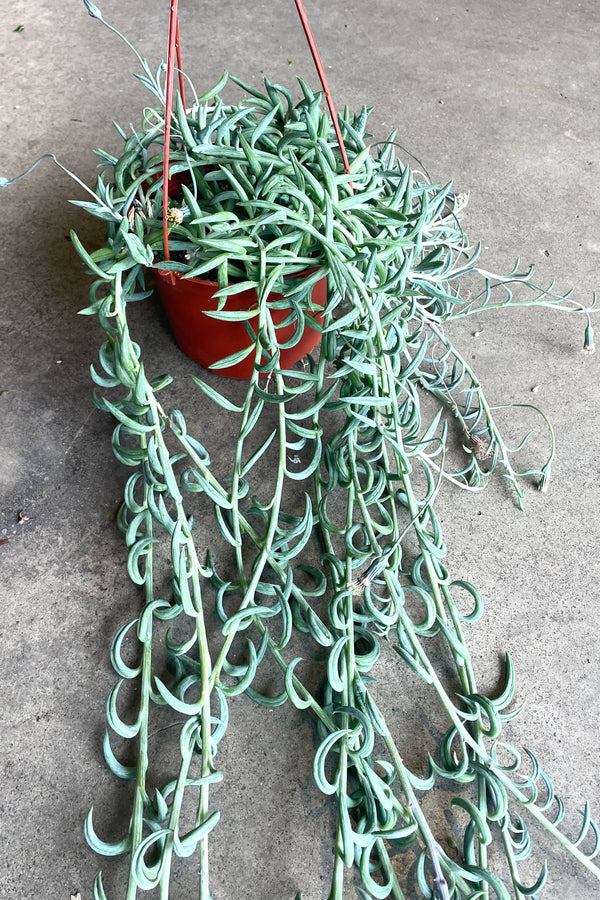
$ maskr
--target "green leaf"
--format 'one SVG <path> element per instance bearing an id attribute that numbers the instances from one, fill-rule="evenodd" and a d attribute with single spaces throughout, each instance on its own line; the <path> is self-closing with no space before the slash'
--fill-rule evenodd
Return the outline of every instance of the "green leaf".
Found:
<path id="1" fill-rule="evenodd" d="M 123 641 L 129 630 L 132 626 L 137 624 L 138 620 L 137 618 L 127 623 L 119 629 L 113 640 L 111 648 L 111 660 L 113 667 L 121 679 L 129 679 L 136 678 L 141 672 L 141 665 L 133 668 L 123 662 L 121 655 L 121 650 Z"/>
<path id="2" fill-rule="evenodd" d="M 200 714 L 205 703 L 204 696 L 193 704 L 187 703 L 174 695 L 164 684 L 158 676 L 155 676 L 155 683 L 160 695 L 172 709 L 187 716 L 195 716 Z"/>
<path id="3" fill-rule="evenodd" d="M 469 815 L 479 833 L 478 841 L 484 845 L 489 845 L 493 839 L 486 819 L 478 807 L 466 798 L 462 797 L 456 797 L 451 800 L 451 806 L 454 807 L 458 806 L 465 810 Z"/>
<path id="4" fill-rule="evenodd" d="M 255 349 L 255 345 L 251 344 L 248 347 L 216 362 L 210 365 L 209 369 L 216 370 L 233 366 L 247 358 Z"/>
<path id="5" fill-rule="evenodd" d="M 106 729 L 103 742 L 103 750 L 105 761 L 112 772 L 118 777 L 124 780 L 135 780 L 137 773 L 137 766 L 125 766 L 118 761 L 115 756 L 110 745 L 110 739 L 108 731 Z"/>
<path id="6" fill-rule="evenodd" d="M 127 255 L 116 262 L 108 268 L 106 274 L 111 277 L 118 274 L 129 270 L 138 265 L 131 255 Z"/>
<path id="7" fill-rule="evenodd" d="M 244 630 L 250 626 L 256 618 L 269 618 L 278 614 L 277 607 L 253 606 L 239 610 L 227 619 L 223 626 L 222 631 L 226 636 L 233 632 Z"/>
<path id="8" fill-rule="evenodd" d="M 104 856 L 118 856 L 127 853 L 131 848 L 131 834 L 129 833 L 121 841 L 113 843 L 108 843 L 101 840 L 96 834 L 93 825 L 93 808 L 92 806 L 85 821 L 84 832 L 86 840 L 91 849 L 97 853 Z"/>
<path id="9" fill-rule="evenodd" d="M 102 873 L 99 871 L 94 880 L 93 889 L 93 900 L 107 900 L 102 881 Z"/>
<path id="10" fill-rule="evenodd" d="M 293 672 L 297 664 L 303 660 L 300 656 L 291 661 L 286 670 L 285 675 L 285 685 L 286 691 L 293 705 L 300 710 L 309 708 L 311 705 L 310 701 L 301 699 L 295 688 L 293 681 L 294 677 Z"/>
<path id="11" fill-rule="evenodd" d="M 190 224 L 196 224 L 203 225 L 219 223 L 226 223 L 234 225 L 240 221 L 238 217 L 234 212 L 228 211 L 221 211 L 208 213 L 198 207 L 198 217 L 190 221 Z M 185 197 L 187 197 L 189 193 L 185 195 L 186 187 L 183 185 Z"/>
<path id="12" fill-rule="evenodd" d="M 351 733 L 351 729 L 340 729 L 327 735 L 320 745 L 315 755 L 313 766 L 314 776 L 315 781 L 319 789 L 326 795 L 331 795 L 337 793 L 340 776 L 338 773 L 333 783 L 328 780 L 325 773 L 325 766 L 327 757 L 331 749 L 337 742 L 342 741 Z"/>
<path id="13" fill-rule="evenodd" d="M 226 398 L 220 393 L 210 386 L 197 376 L 192 375 L 191 378 L 202 391 L 224 409 L 232 412 L 241 413 L 243 412 L 243 407 L 238 406 Z"/>
<path id="14" fill-rule="evenodd" d="M 286 691 L 274 697 L 263 694 L 250 687 L 248 687 L 245 692 L 248 697 L 258 704 L 267 708 L 275 708 L 285 704 L 288 699 L 288 695 Z"/>
<path id="15" fill-rule="evenodd" d="M 547 879 L 548 869 L 546 861 L 544 861 L 540 874 L 534 884 L 529 887 L 524 886 L 521 882 L 516 882 L 516 886 L 520 893 L 527 897 L 531 897 L 536 898 L 538 894 L 545 886 Z"/>
<path id="16" fill-rule="evenodd" d="M 176 109 L 174 115 L 182 137 L 185 144 L 191 149 L 196 146 L 197 141 L 192 132 L 189 125 L 181 94 L 177 91 L 176 102 Z"/>
<path id="17" fill-rule="evenodd" d="M 92 380 L 99 386 L 106 388 L 112 388 L 118 386 L 120 382 L 119 378 L 115 376 L 109 378 L 105 378 L 99 375 L 95 370 L 93 364 L 90 364 L 90 372 Z"/>
<path id="18" fill-rule="evenodd" d="M 68 200 L 71 204 L 85 209 L 97 218 L 108 222 L 120 221 L 120 217 L 117 213 L 113 212 L 101 203 L 94 203 L 87 201 Z"/>
<path id="19" fill-rule="evenodd" d="M 231 296 L 250 290 L 255 290 L 258 286 L 258 282 L 250 281 L 243 281 L 240 282 L 229 284 L 226 287 L 222 288 L 213 294 L 213 298 L 218 298 Z"/>
<path id="20" fill-rule="evenodd" d="M 250 458 L 243 467 L 241 473 L 241 477 L 244 478 L 260 458 L 266 451 L 272 442 L 278 431 L 274 430 L 265 440 Z"/>
<path id="21" fill-rule="evenodd" d="M 267 113 L 253 131 L 250 140 L 251 147 L 254 148 L 257 142 L 265 132 L 277 114 L 279 110 L 278 106 L 276 105 Z"/>
<path id="22" fill-rule="evenodd" d="M 230 253 L 222 253 L 212 257 L 209 259 L 187 271 L 182 277 L 186 279 L 197 277 L 208 272 L 215 270 L 223 263 L 228 261 L 230 257 Z M 165 268 L 164 264 L 160 264 L 157 268 Z M 173 264 L 177 266 L 181 264 Z"/>
<path id="23" fill-rule="evenodd" d="M 140 569 L 141 558 L 149 553 L 153 544 L 158 543 L 158 539 L 153 537 L 143 537 L 132 546 L 129 552 L 127 563 L 127 569 L 129 576 L 134 583 L 140 585 L 144 584 L 146 575 Z"/>
<path id="24" fill-rule="evenodd" d="M 258 316 L 259 311 L 256 307 L 255 309 L 245 310 L 228 310 L 224 309 L 214 311 L 204 310 L 204 314 L 208 317 L 223 321 L 237 322 L 248 321 Z"/>
<path id="25" fill-rule="evenodd" d="M 349 168 L 351 174 L 355 174 L 362 168 L 365 161 L 367 157 L 369 157 L 371 149 L 370 147 L 364 147 L 354 158 L 350 164 Z"/>
<path id="26" fill-rule="evenodd" d="M 136 885 L 143 890 L 150 890 L 158 886 L 166 860 L 161 851 L 164 845 L 165 838 L 172 834 L 171 829 L 160 829 L 153 832 L 140 842 L 133 853 L 131 866 Z M 147 865 L 144 859 L 144 854 L 156 844 L 159 844 L 156 854 L 159 860 L 151 865 Z"/>
<path id="27" fill-rule="evenodd" d="M 351 639 L 351 635 L 342 635 L 336 642 L 330 651 L 327 664 L 327 676 L 329 684 L 333 690 L 340 693 L 344 690 L 346 683 L 344 679 L 348 673 L 344 671 L 344 678 L 340 673 L 340 656 Z M 347 669 L 344 663 L 344 670 Z"/>
<path id="28" fill-rule="evenodd" d="M 381 188 L 377 187 L 369 190 L 361 191 L 363 192 L 357 191 L 354 195 L 341 199 L 337 205 L 339 209 L 344 211 L 366 203 L 368 201 L 377 197 L 381 194 Z"/>
<path id="29" fill-rule="evenodd" d="M 106 706 L 108 724 L 117 734 L 126 739 L 134 738 L 139 732 L 141 723 L 139 718 L 134 724 L 124 723 L 117 712 L 117 698 L 119 690 L 124 681 L 122 678 L 115 685 L 109 695 Z"/>
<path id="30" fill-rule="evenodd" d="M 228 72 L 224 70 L 224 74 L 216 85 L 198 98 L 197 103 L 204 103 L 211 99 L 220 93 L 220 92 L 225 86 L 229 78 Z M 233 77 L 232 80 L 236 81 Z"/>
<path id="31" fill-rule="evenodd" d="M 220 818 L 220 812 L 216 811 L 203 822 L 190 831 L 184 837 L 179 838 L 175 834 L 174 843 L 175 853 L 180 857 L 187 857 L 193 854 L 199 841 L 207 835 L 216 825 Z"/>
<path id="32" fill-rule="evenodd" d="M 70 230 L 70 237 L 77 253 L 90 270 L 104 281 L 108 281 L 112 280 L 110 275 L 99 267 L 94 261 L 90 255 L 85 249 L 74 231 L 75 230 Z"/>
<path id="33" fill-rule="evenodd" d="M 194 493 L 204 492 L 217 507 L 224 509 L 232 509 L 232 504 L 224 490 L 212 484 L 208 477 L 206 477 L 197 469 L 190 469 L 185 470 L 181 477 L 181 481 L 183 489 Z"/>
<path id="34" fill-rule="evenodd" d="M 125 232 L 123 236 L 131 255 L 135 262 L 147 266 L 152 266 L 154 259 L 153 253 L 150 247 L 146 246 L 137 235 L 130 232 Z"/>

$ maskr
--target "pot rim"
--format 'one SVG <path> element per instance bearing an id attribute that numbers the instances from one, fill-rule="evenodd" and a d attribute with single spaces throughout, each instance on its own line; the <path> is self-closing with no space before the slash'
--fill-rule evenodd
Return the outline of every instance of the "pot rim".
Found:
<path id="1" fill-rule="evenodd" d="M 149 267 L 152 272 L 157 273 L 163 278 L 173 278 L 172 284 L 176 280 L 183 280 L 185 273 L 174 270 L 164 270 L 157 266 Z M 292 273 L 283 276 L 284 280 L 294 278 L 301 278 L 309 276 L 313 274 L 319 270 L 325 268 L 322 266 L 315 266 L 308 269 L 304 269 L 296 273 Z M 218 282 L 194 277 L 185 279 L 186 283 L 203 285 L 209 287 L 219 288 Z"/>

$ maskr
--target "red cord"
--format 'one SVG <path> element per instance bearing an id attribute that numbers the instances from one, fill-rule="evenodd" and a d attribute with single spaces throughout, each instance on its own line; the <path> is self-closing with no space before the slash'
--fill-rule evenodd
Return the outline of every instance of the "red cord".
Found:
<path id="1" fill-rule="evenodd" d="M 185 98 L 184 81 L 182 66 L 181 52 L 180 39 L 179 20 L 177 15 L 176 28 L 176 38 L 175 42 L 177 57 L 177 61 L 179 80 L 179 89 L 184 109 L 186 108 Z"/>
<path id="2" fill-rule="evenodd" d="M 168 240 L 168 224 L 167 217 L 169 197 L 168 195 L 170 139 L 171 131 L 171 122 L 173 98 L 173 89 L 175 58 L 175 54 L 178 32 L 178 0 L 171 0 L 169 27 L 169 36 L 167 61 L 165 109 L 165 127 L 163 161 L 163 238 L 166 261 L 170 259 Z"/>
<path id="3" fill-rule="evenodd" d="M 306 13 L 302 0 L 295 0 L 296 6 L 322 86 L 329 109 L 337 139 L 340 149 L 346 173 L 350 174 L 350 169 L 346 151 L 337 116 L 323 66 L 313 34 Z M 350 183 L 349 188 L 353 194 L 353 188 Z"/>

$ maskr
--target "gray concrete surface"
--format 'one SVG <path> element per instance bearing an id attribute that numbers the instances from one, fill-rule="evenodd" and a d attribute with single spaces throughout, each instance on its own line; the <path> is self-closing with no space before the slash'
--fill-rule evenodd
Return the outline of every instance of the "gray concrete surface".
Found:
<path id="1" fill-rule="evenodd" d="M 75 314 L 86 303 L 87 278 L 65 235 L 74 227 L 88 247 L 101 240 L 101 227 L 66 202 L 80 194 L 60 172 L 48 164 L 0 196 L 1 267 L 0 292 L 0 557 L 2 612 L 0 624 L 0 900 L 69 900 L 71 892 L 89 900 L 98 861 L 84 843 L 81 824 L 92 802 L 107 836 L 124 826 L 123 790 L 101 760 L 105 699 L 113 681 L 107 650 L 115 629 L 135 613 L 140 598 L 125 578 L 123 546 L 113 519 L 127 473 L 113 460 L 110 447 L 111 422 L 92 406 L 88 366 L 95 358 L 101 337 L 96 323 Z M 307 6 L 338 104 L 374 105 L 373 130 L 381 136 L 393 127 L 435 179 L 472 193 L 464 224 L 473 239 L 481 239 L 490 268 L 507 268 L 516 255 L 536 264 L 540 282 L 556 276 L 557 286 L 587 301 L 597 287 L 600 254 L 598 73 L 600 17 L 596 0 L 498 3 L 311 0 Z M 597 636 L 600 593 L 600 471 L 599 356 L 582 355 L 582 323 L 552 312 L 520 311 L 466 321 L 452 333 L 472 359 L 492 402 L 536 402 L 548 413 L 557 428 L 558 452 L 549 494 L 528 491 L 526 512 L 517 512 L 500 479 L 481 497 L 446 490 L 440 506 L 453 572 L 478 584 L 487 600 L 486 615 L 472 630 L 473 653 L 484 684 L 493 688 L 501 650 L 511 650 L 526 711 L 510 728 L 511 739 L 539 754 L 572 812 L 588 798 L 600 814 L 600 661 Z M 110 121 L 135 122 L 147 97 L 131 76 L 132 61 L 120 43 L 86 15 L 78 1 L 0 2 L 2 77 L 0 174 L 10 177 L 49 149 L 89 182 L 94 174 L 93 148 L 119 149 Z M 288 709 L 264 713 L 242 698 L 235 701 L 232 727 L 220 760 L 228 781 L 217 797 L 223 815 L 213 855 L 214 900 L 286 900 L 302 889 L 307 900 L 325 899 L 331 862 L 331 809 L 312 787 L 310 724 Z M 225 67 L 247 80 L 315 78 L 291 2 L 181 2 L 184 62 L 198 85 L 213 85 Z M 154 0 L 103 0 L 102 10 L 155 63 L 164 55 L 168 4 Z M 138 337 L 157 370 L 188 371 L 155 301 L 149 301 L 135 313 Z M 545 897 L 593 900 L 599 885 L 546 843 L 552 871 Z M 388 701 L 409 758 L 426 742 L 429 708 L 415 713 L 401 684 Z M 124 897 L 118 862 L 102 861 L 111 900 Z M 194 864 L 177 873 L 173 898 L 194 896 Z M 227 444 L 228 434 L 212 421 L 213 440 Z M 515 409 L 512 419 L 525 426 L 527 413 Z M 347 898 L 358 896 L 349 880 Z"/>

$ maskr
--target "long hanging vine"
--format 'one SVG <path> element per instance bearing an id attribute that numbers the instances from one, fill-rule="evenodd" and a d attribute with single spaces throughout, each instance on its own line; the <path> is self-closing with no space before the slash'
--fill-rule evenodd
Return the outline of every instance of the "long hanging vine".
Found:
<path id="1" fill-rule="evenodd" d="M 73 234 L 74 246 L 94 278 L 85 314 L 97 316 L 106 337 L 93 373 L 96 405 L 116 418 L 112 447 L 119 462 L 131 468 L 118 521 L 129 549 L 127 572 L 144 597 L 140 615 L 117 630 L 110 654 L 118 680 L 107 702 L 106 762 L 115 775 L 135 784 L 126 836 L 112 844 L 97 836 L 91 810 L 86 823 L 86 839 L 100 855 L 130 854 L 126 900 L 155 888 L 167 900 L 174 858 L 197 855 L 200 900 L 210 900 L 209 842 L 220 818 L 211 801 L 211 786 L 223 778 L 214 761 L 228 725 L 229 699 L 241 693 L 270 708 L 291 702 L 314 720 L 321 741 L 314 757 L 314 782 L 335 805 L 337 824 L 329 900 L 342 900 L 344 869 L 355 866 L 360 898 L 488 900 L 540 896 L 548 875 L 545 863 L 533 885 L 525 882 L 519 864 L 531 853 L 530 819 L 542 827 L 597 880 L 600 831 L 585 805 L 578 835 L 563 830 L 564 806 L 536 758 L 513 747 L 504 736 L 505 723 L 514 717 L 515 672 L 507 654 L 503 688 L 494 699 L 479 690 L 464 632 L 483 612 L 478 589 L 450 573 L 435 501 L 444 482 L 480 491 L 498 466 L 522 500 L 522 478 L 547 486 L 555 440 L 547 420 L 553 451 L 539 470 L 518 471 L 475 374 L 445 330 L 450 321 L 483 310 L 533 304 L 587 315 L 586 350 L 594 344 L 589 312 L 569 297 L 533 287 L 530 272 L 489 273 L 478 265 L 479 247 L 471 251 L 456 214 L 464 198 L 420 179 L 395 156 L 395 135 L 381 145 L 368 145 L 367 109 L 339 120 L 349 160 L 346 168 L 321 96 L 300 81 L 302 99 L 295 104 L 290 90 L 266 81 L 264 92 L 240 83 L 248 97 L 234 106 L 221 98 L 228 76 L 186 110 L 179 95 L 170 126 L 170 179 L 181 178 L 169 211 L 171 259 L 165 260 L 162 226 L 165 85 L 161 67 L 154 76 L 141 57 L 142 79 L 162 105 L 145 111 L 140 131 L 121 132 L 126 148 L 119 159 L 98 150 L 102 166 L 113 169 L 111 182 L 98 178 L 93 201 L 76 202 L 107 223 L 106 244 L 89 254 Z M 151 268 L 179 272 L 183 278 L 215 273 L 221 305 L 214 318 L 245 323 L 248 346 L 215 365 L 216 370 L 251 356 L 255 362 L 241 402 L 200 371 L 192 377 L 203 401 L 229 420 L 235 438 L 232 470 L 224 474 L 210 461 L 209 433 L 192 435 L 181 409 L 164 407 L 160 399 L 172 378 L 149 376 L 128 324 L 128 304 L 148 297 L 144 274 Z M 385 645 L 395 653 L 398 689 L 410 672 L 441 702 L 448 728 L 419 775 L 408 768 L 378 703 L 377 664 Z M 281 343 L 272 313 L 285 305 L 298 340 L 305 327 L 323 332 L 316 353 L 291 370 L 280 368 Z M 151 724 L 179 724 L 179 770 L 162 785 L 149 780 Z M 451 806 L 463 812 L 453 846 L 443 846 L 424 809 L 423 797 L 439 783 L 452 793 Z M 305 685 L 293 646 L 311 647 L 327 651 L 326 680 L 317 695 Z M 256 675 L 268 658 L 281 672 L 280 694 L 262 694 Z M 321 326 L 312 316 L 311 288 L 323 276 L 330 283 Z M 257 304 L 247 311 L 228 310 L 226 298 L 250 286 L 256 290 Z M 124 712 L 127 684 L 139 686 L 133 723 Z M 422 405 L 423 394 L 434 399 L 439 411 L 428 420 Z M 221 635 L 207 633 L 213 605 L 221 622 Z M 94 886 L 94 900 L 107 900 L 100 872 Z M 457 434 L 463 462 L 453 462 Z M 103 22 L 99 9 L 86 1 L 88 11 Z M 218 536 L 206 544 L 212 520 Z"/>

